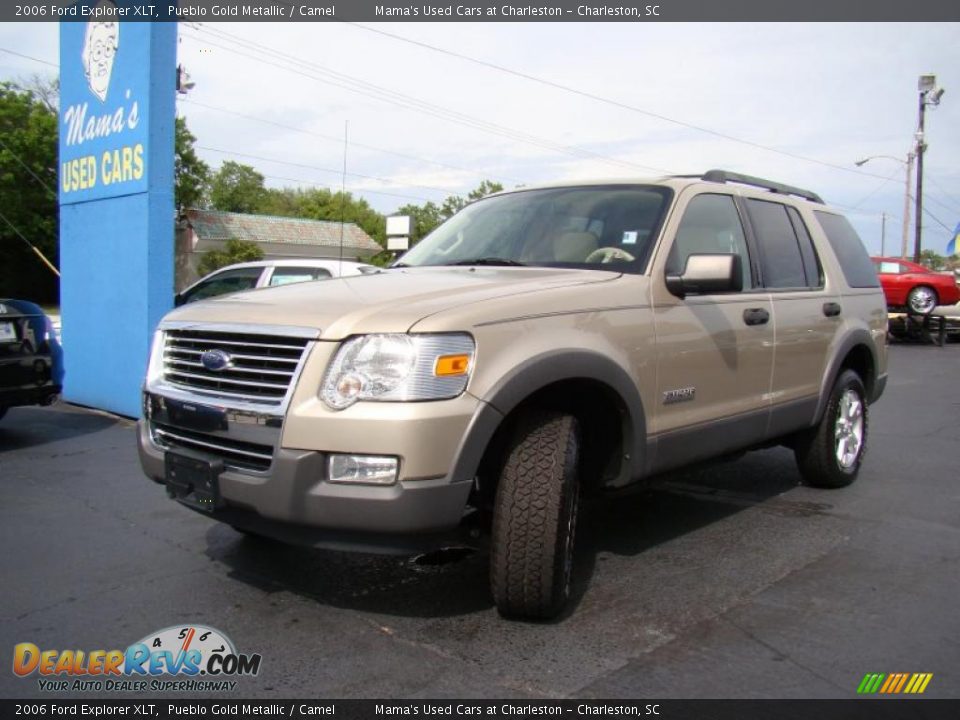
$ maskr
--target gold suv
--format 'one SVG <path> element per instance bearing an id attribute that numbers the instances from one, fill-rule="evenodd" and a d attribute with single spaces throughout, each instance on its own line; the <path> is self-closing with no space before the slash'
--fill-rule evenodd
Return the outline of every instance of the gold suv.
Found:
<path id="1" fill-rule="evenodd" d="M 885 301 L 867 253 L 849 222 L 810 191 L 722 171 L 701 176 L 567 184 L 503 192 L 467 206 L 382 273 L 233 294 L 176 309 L 158 327 L 144 389 L 139 444 L 143 469 L 176 500 L 241 530 L 319 547 L 401 552 L 451 543 L 451 534 L 489 530 L 492 593 L 504 616 L 549 617 L 558 614 L 568 598 L 579 500 L 583 493 L 618 489 L 692 462 L 778 443 L 794 448 L 802 478 L 817 487 L 841 487 L 855 480 L 865 453 L 869 405 L 882 394 L 887 377 Z"/>

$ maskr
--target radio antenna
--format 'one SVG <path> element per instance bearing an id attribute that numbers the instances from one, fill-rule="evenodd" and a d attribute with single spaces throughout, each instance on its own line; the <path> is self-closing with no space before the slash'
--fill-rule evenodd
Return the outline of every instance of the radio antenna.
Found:
<path id="1" fill-rule="evenodd" d="M 344 136 L 343 166 L 341 188 L 340 219 L 340 236 L 339 259 L 338 275 L 342 278 L 342 269 L 344 244 L 345 206 L 345 190 L 347 167 L 348 134 L 349 120 L 345 120 Z"/>

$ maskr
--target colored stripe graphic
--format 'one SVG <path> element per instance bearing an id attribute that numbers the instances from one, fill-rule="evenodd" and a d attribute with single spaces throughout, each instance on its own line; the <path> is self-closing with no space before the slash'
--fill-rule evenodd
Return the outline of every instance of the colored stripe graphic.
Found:
<path id="1" fill-rule="evenodd" d="M 908 677 L 906 673 L 903 673 L 899 682 L 893 692 L 898 693 L 901 691 L 906 682 Z"/>
<path id="2" fill-rule="evenodd" d="M 858 694 L 871 694 L 876 692 L 885 676 L 884 674 L 870 673 L 866 673 L 857 690 Z"/>
<path id="3" fill-rule="evenodd" d="M 861 681 L 857 689 L 858 694 L 913 694 L 923 694 L 933 677 L 933 673 L 866 673 Z"/>

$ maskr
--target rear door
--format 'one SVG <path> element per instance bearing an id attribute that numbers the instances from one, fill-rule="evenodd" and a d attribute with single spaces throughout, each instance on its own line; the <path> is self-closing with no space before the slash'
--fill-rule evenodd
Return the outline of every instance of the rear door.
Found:
<path id="1" fill-rule="evenodd" d="M 841 324 L 843 311 L 838 290 L 826 287 L 822 266 L 805 222 L 795 207 L 766 199 L 744 198 L 743 203 L 759 258 L 760 281 L 772 299 L 774 336 L 773 373 L 770 392 L 771 410 L 770 435 L 776 436 L 807 424 L 814 416 L 831 343 Z"/>

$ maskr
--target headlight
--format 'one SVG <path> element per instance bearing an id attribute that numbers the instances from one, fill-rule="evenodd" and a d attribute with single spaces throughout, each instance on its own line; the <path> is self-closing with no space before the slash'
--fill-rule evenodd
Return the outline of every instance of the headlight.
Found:
<path id="1" fill-rule="evenodd" d="M 475 346 L 473 339 L 467 334 L 437 334 L 429 335 L 381 334 L 355 337 L 344 343 L 337 353 L 326 374 L 321 391 L 322 398 L 329 407 L 338 410 L 345 408 L 360 400 L 385 401 L 420 401 L 446 399 L 458 396 L 465 390 L 472 369 Z"/>

